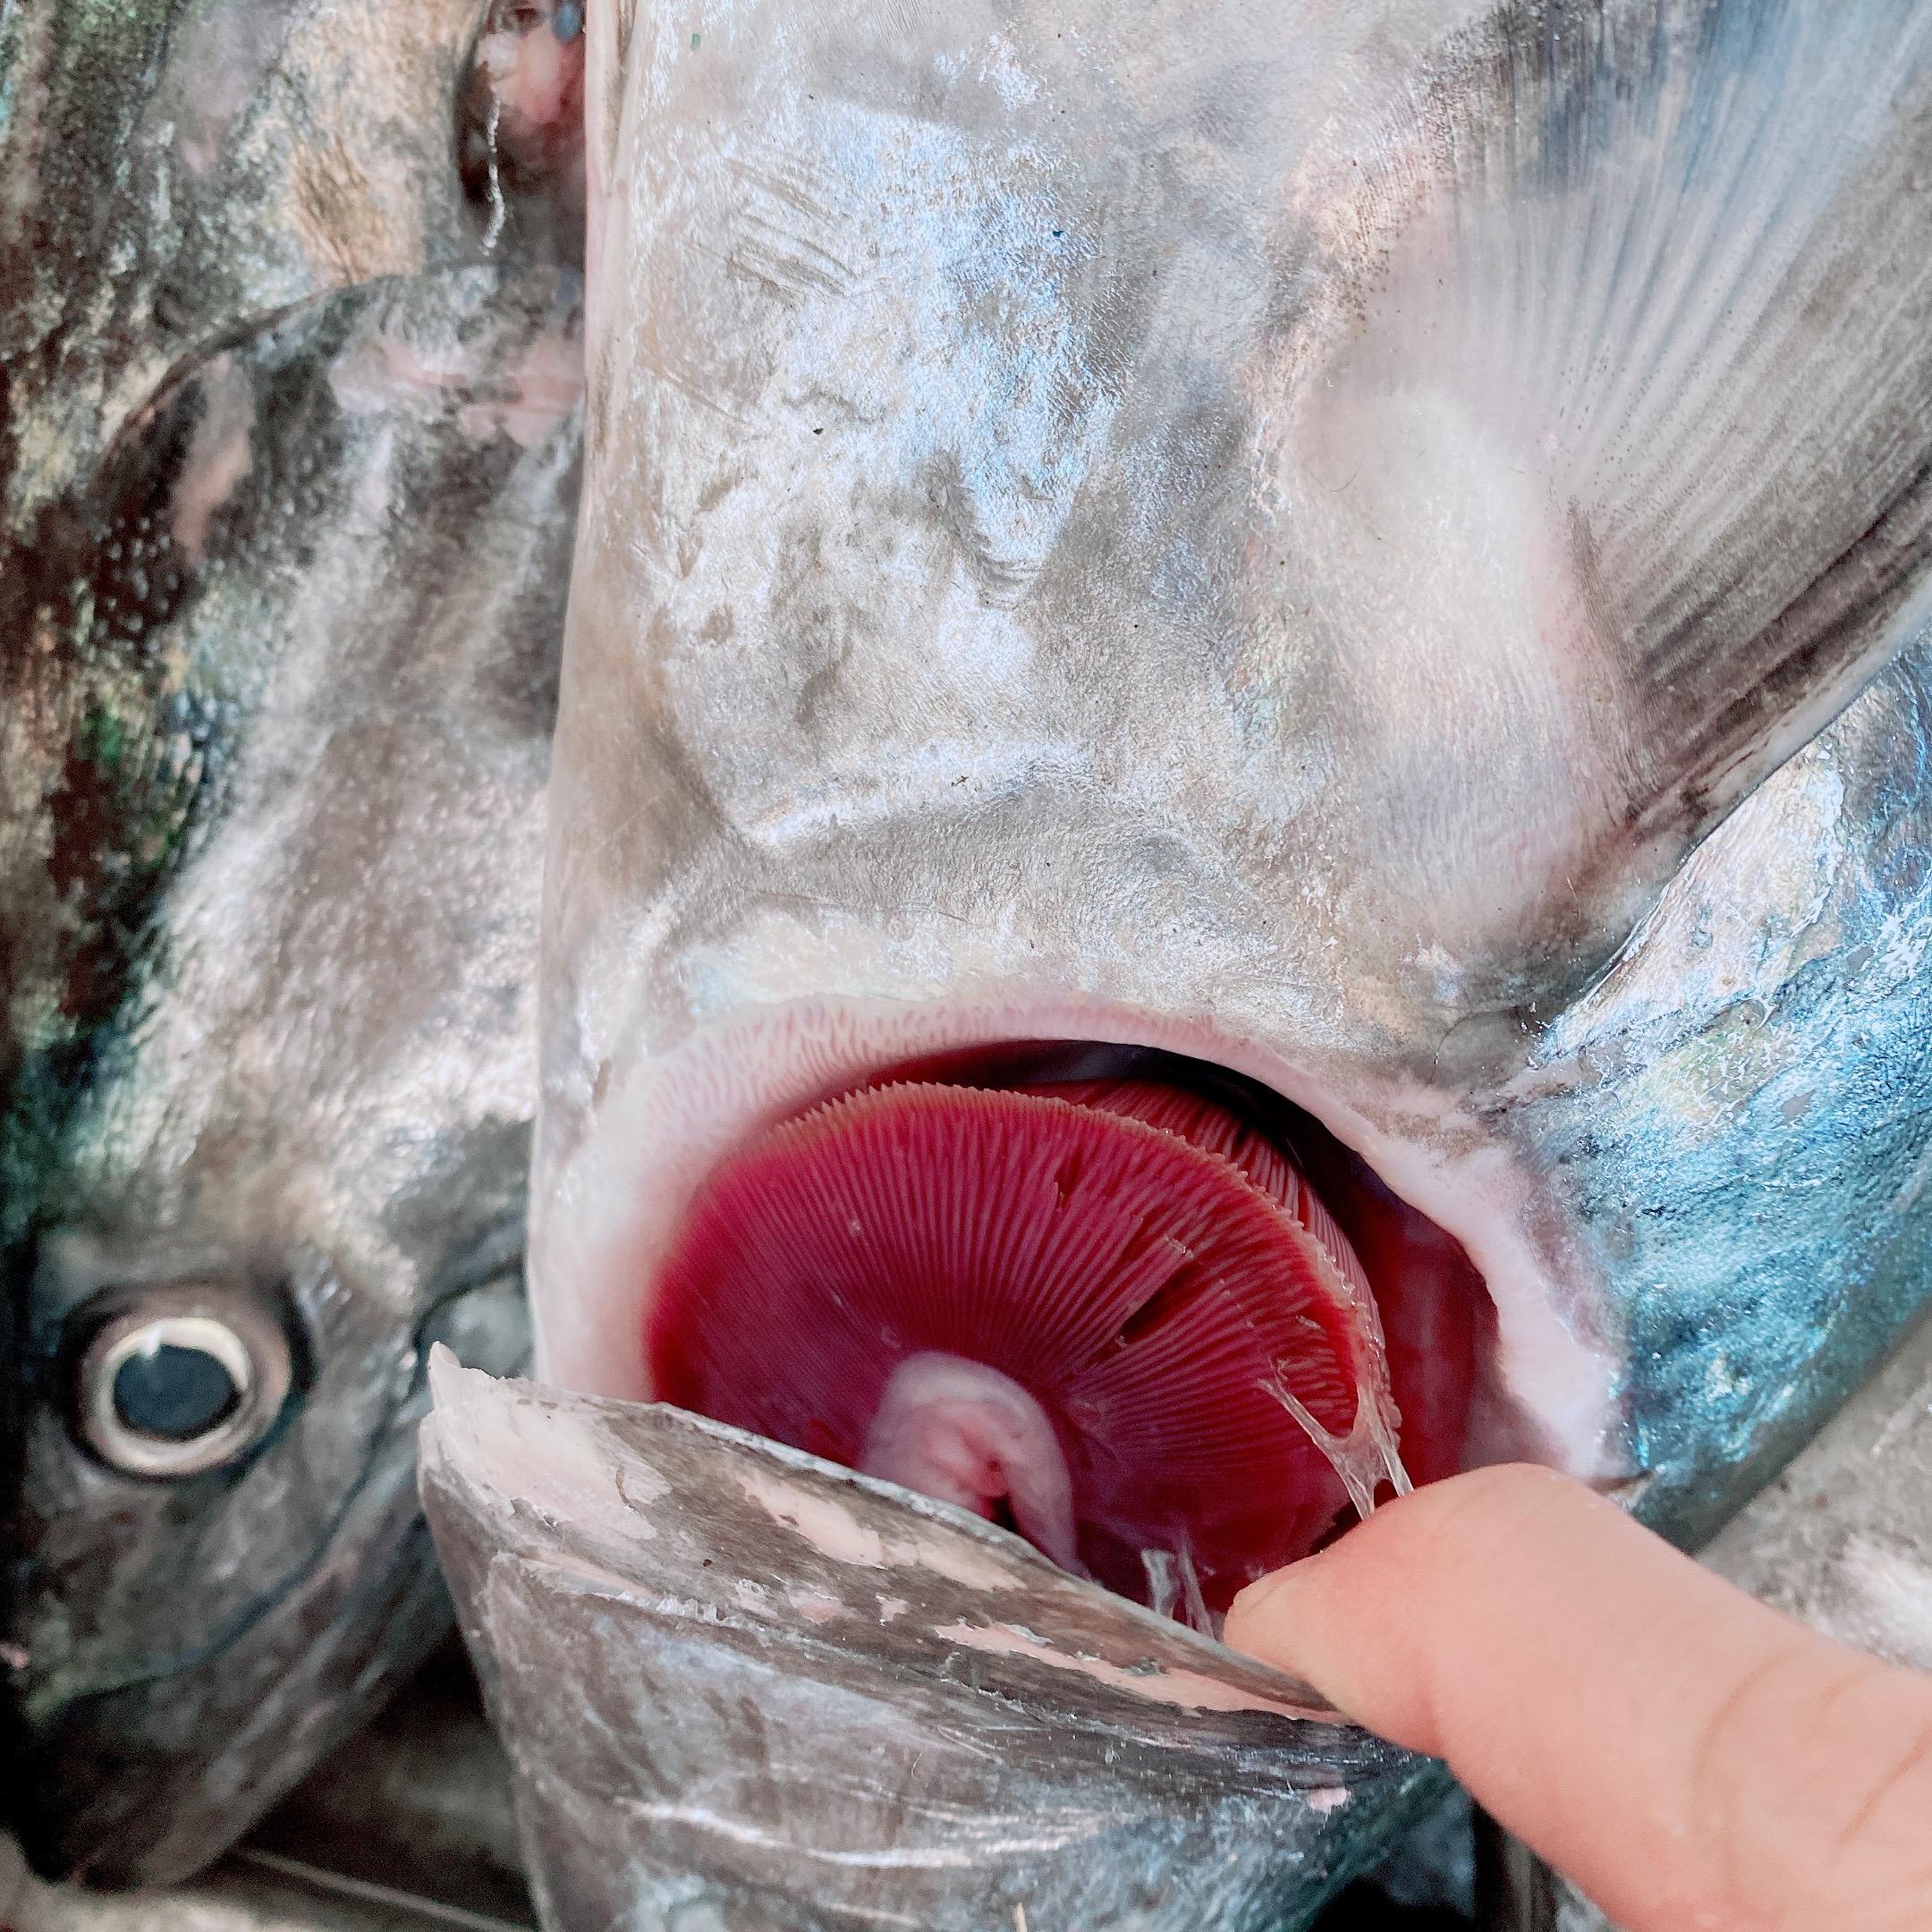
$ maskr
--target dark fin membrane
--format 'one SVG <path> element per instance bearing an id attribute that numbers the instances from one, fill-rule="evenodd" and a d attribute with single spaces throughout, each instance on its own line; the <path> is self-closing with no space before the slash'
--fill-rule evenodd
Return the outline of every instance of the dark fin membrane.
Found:
<path id="1" fill-rule="evenodd" d="M 927 1352 L 987 1365 L 1031 1394 L 1052 1419 L 1072 1484 L 1080 1563 L 1114 1590 L 1157 1601 L 1165 1572 L 1199 1618 L 1221 1610 L 1243 1582 L 1313 1547 L 1364 1487 L 1359 1448 L 1366 1442 L 1393 1475 L 1394 1424 L 1377 1316 L 1347 1243 L 1323 1214 L 1326 1242 L 1288 1204 L 1308 1191 L 1281 1157 L 1208 1101 L 1129 1081 L 1052 1095 L 906 1083 L 851 1095 L 775 1130 L 718 1171 L 699 1197 L 658 1280 L 648 1340 L 656 1388 L 667 1400 L 856 1467 L 895 1368 Z"/>

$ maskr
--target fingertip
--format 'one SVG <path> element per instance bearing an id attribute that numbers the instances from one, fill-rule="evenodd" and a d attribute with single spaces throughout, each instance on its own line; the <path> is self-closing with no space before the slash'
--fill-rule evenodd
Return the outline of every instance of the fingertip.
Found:
<path id="1" fill-rule="evenodd" d="M 1431 1749 L 1419 1726 L 1417 1687 L 1428 1675 L 1415 1607 L 1432 1593 L 1419 1589 L 1429 1514 L 1406 1498 L 1384 1506 L 1325 1551 L 1262 1577 L 1241 1592 L 1231 1606 L 1224 1632 L 1229 1645 L 1305 1681 L 1346 1716 L 1400 1742 Z"/>
<path id="2" fill-rule="evenodd" d="M 1325 1551 L 1251 1583 L 1232 1605 L 1224 1634 L 1228 1644 L 1302 1679 L 1350 1717 L 1398 1743 L 1437 1756 L 1483 1750 L 1502 1734 L 1501 1712 L 1523 1696 L 1523 1673 L 1534 1676 L 1538 1661 L 1556 1677 L 1550 1694 L 1559 1704 L 1602 1659 L 1574 1655 L 1559 1674 L 1556 1660 L 1582 1622 L 1581 1603 L 1604 1596 L 1623 1571 L 1659 1556 L 1701 1575 L 1609 1503 L 1565 1475 L 1538 1465 L 1488 1465 L 1387 1503 Z"/>
<path id="3" fill-rule="evenodd" d="M 1911 1836 L 1896 1820 L 1922 1812 L 1932 1765 L 1919 1702 L 1926 1689 L 1786 1622 L 1667 1546 L 1609 1501 L 1548 1469 L 1507 1464 L 1451 1479 L 1384 1507 L 1325 1552 L 1250 1584 L 1230 1606 L 1228 1642 L 1304 1680 L 1345 1715 L 1399 1743 L 1445 1758 L 1487 1808 L 1636 1932 L 1674 1932 L 1685 1923 L 1816 1924 L 1818 1870 L 1842 1869 L 1852 1889 L 1911 1886 Z"/>
<path id="4" fill-rule="evenodd" d="M 1309 1557 L 1258 1579 L 1238 1592 L 1224 1618 L 1224 1640 L 1232 1648 L 1294 1674 L 1306 1676 L 1305 1659 L 1300 1655 L 1298 1605 L 1306 1603 L 1313 1569 L 1324 1560 L 1319 1555 Z"/>

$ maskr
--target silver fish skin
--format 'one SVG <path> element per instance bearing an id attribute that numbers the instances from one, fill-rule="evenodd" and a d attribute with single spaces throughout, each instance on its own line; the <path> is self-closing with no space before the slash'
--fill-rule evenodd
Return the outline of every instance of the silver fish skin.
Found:
<path id="1" fill-rule="evenodd" d="M 413 1495 L 413 1436 L 430 1342 L 508 1369 L 528 1347 L 521 1256 L 534 1065 L 533 978 L 545 785 L 579 456 L 580 279 L 556 247 L 483 250 L 487 213 L 465 192 L 455 134 L 484 6 L 158 0 L 132 7 L 17 5 L 0 21 L 0 344 L 6 371 L 0 742 L 0 948 L 7 1314 L 6 1809 L 40 1870 L 106 1886 L 165 1883 L 211 1860 L 378 1703 L 447 1627 L 448 1606 Z"/>
<path id="2" fill-rule="evenodd" d="M 992 1924 L 1213 1932 L 1283 1921 L 1284 1906 L 1352 1876 L 1348 1860 L 1372 1832 L 1328 1833 L 1322 1820 L 1345 1805 L 1369 1828 L 1394 1829 L 1447 1784 L 1445 1773 L 1343 1724 L 1309 1688 L 1065 1573 L 1021 1540 L 961 1512 L 671 1407 L 585 1397 L 462 1370 L 445 1351 L 430 1366 L 435 1410 L 423 1428 L 423 1497 L 494 1722 L 509 1741 L 520 1836 L 543 1925 L 752 1926 L 777 1932 L 858 1932 L 881 1925 L 966 1932 Z"/>
<path id="3" fill-rule="evenodd" d="M 675 18 L 613 0 L 590 14 L 589 420 L 547 863 L 542 1099 L 533 1192 L 532 1289 L 541 1373 L 594 1394 L 648 1398 L 644 1292 L 697 1187 L 746 1137 L 894 1065 L 1015 1040 L 1118 1043 L 1215 1063 L 1300 1106 L 1467 1250 L 1495 1307 L 1468 1456 L 1529 1453 L 1608 1487 L 1680 1540 L 1704 1537 L 1831 1413 L 1928 1296 L 1932 695 L 1932 4 L 1625 0 L 1592 7 L 1385 0 L 1136 11 L 1080 1 L 902 9 L 722 0 Z"/>

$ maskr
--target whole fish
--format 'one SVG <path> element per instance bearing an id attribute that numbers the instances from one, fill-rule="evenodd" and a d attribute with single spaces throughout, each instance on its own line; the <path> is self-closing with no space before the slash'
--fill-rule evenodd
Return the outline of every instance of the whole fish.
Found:
<path id="1" fill-rule="evenodd" d="M 446 1627 L 447 1606 L 413 1497 L 413 1435 L 431 1339 L 505 1369 L 522 1359 L 521 1228 L 534 1079 L 533 975 L 543 802 L 578 465 L 580 286 L 566 223 L 542 223 L 544 113 L 476 104 L 523 74 L 517 37 L 471 0 L 400 9 L 351 0 L 145 0 L 132 6 L 22 4 L 0 16 L 0 965 L 8 1454 L 5 1810 L 42 1871 L 106 1885 L 160 1883 L 209 1860 L 375 1707 Z M 581 51 L 539 19 L 558 100 Z"/>
<path id="2" fill-rule="evenodd" d="M 547 862 L 545 1027 L 532 1255 L 541 1372 L 593 1396 L 660 1398 L 984 1516 L 1080 1576 L 1213 1632 L 1233 1591 L 1412 1480 L 1526 1453 L 1601 1483 L 1685 1541 L 1719 1521 L 1840 1402 L 1928 1293 L 1932 894 L 1932 6 L 1920 0 L 1610 0 L 1597 5 L 1389 0 L 1129 10 L 1091 0 L 902 7 L 717 0 L 674 16 L 609 0 L 589 20 L 589 418 Z M 799 1855 L 781 1924 L 926 1924 L 952 1754 L 876 1732 L 835 1685 L 786 1707 L 826 1776 L 816 1808 L 734 1703 L 691 1696 L 636 1632 L 707 1521 L 645 1496 L 626 1569 L 604 1484 L 582 1518 L 497 1523 L 505 1550 L 552 1538 L 545 1589 L 523 1597 L 476 1572 L 464 1606 L 535 1814 L 631 1819 L 571 1840 L 571 1893 L 724 1923 L 781 1836 Z M 987 1750 L 1026 1683 L 993 1652 L 1069 1640 L 921 1578 L 922 1671 L 973 1649 Z M 862 1654 L 861 1591 L 808 1569 L 653 1640 L 696 1657 L 755 1615 Z M 1301 1922 L 1394 1815 L 1336 1765 L 1301 1885 L 1225 1923 Z M 711 1737 L 720 1803 L 639 1840 L 667 1750 Z M 1078 1922 L 1182 1927 L 1203 1877 L 1178 1853 L 1158 1884 Z M 596 1748 L 564 1737 L 532 1690 L 565 1655 L 574 1684 L 603 1683 Z M 919 1694 L 900 1638 L 875 1631 L 874 1705 Z M 801 1504 L 795 1514 L 850 1571 L 882 1559 Z M 998 1847 L 957 1863 L 958 1923 L 1001 1867 Z"/>

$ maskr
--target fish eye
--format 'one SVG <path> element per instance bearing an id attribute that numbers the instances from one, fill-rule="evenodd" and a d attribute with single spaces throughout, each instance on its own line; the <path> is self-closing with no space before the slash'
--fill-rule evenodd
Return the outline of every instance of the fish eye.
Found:
<path id="1" fill-rule="evenodd" d="M 107 1465 L 130 1475 L 159 1479 L 200 1474 L 233 1463 L 261 1440 L 282 1411 L 291 1383 L 291 1350 L 280 1322 L 232 1294 L 174 1284 L 120 1307 L 93 1330 L 79 1359 L 74 1389 L 76 1429 L 88 1449 Z"/>

